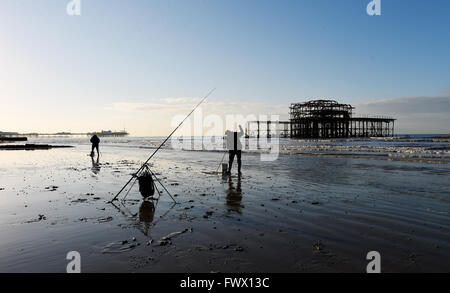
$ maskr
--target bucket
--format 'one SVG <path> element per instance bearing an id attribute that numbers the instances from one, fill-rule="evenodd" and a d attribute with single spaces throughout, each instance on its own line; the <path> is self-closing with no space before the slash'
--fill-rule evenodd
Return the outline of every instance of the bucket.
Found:
<path id="1" fill-rule="evenodd" d="M 222 163 L 222 173 L 226 173 L 228 168 L 228 163 Z"/>
<path id="2" fill-rule="evenodd" d="M 145 198 L 153 196 L 155 192 L 155 188 L 153 179 L 151 174 L 147 171 L 145 171 L 142 175 L 138 176 L 139 188 L 141 195 Z"/>

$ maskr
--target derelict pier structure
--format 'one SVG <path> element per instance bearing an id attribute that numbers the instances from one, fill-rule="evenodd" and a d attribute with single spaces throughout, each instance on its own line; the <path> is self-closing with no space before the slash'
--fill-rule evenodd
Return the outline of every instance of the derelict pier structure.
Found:
<path id="1" fill-rule="evenodd" d="M 394 123 L 396 119 L 385 116 L 353 116 L 354 107 L 348 104 L 341 104 L 333 100 L 313 100 L 302 103 L 293 103 L 290 107 L 290 117 L 289 121 L 281 121 L 277 122 L 265 121 L 249 121 L 247 124 L 247 136 L 251 136 L 259 138 L 262 135 L 270 137 L 276 134 L 282 137 L 319 139 L 324 138 L 340 138 L 363 137 L 389 137 L 394 136 Z"/>

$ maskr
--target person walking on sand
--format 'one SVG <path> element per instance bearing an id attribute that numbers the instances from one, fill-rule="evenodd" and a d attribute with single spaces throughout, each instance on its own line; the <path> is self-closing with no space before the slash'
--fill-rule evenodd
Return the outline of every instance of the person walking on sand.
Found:
<path id="1" fill-rule="evenodd" d="M 229 161 L 228 172 L 230 175 L 235 155 L 236 157 L 237 155 L 238 170 L 238 174 L 241 174 L 241 163 L 242 145 L 240 139 L 244 134 L 244 132 L 240 124 L 239 126 L 240 132 L 236 132 L 228 131 L 227 129 L 226 133 L 227 148 L 229 151 Z"/>
<path id="2" fill-rule="evenodd" d="M 91 137 L 90 141 L 92 144 L 92 148 L 90 156 L 93 157 L 94 155 L 94 149 L 98 150 L 97 151 L 97 155 L 99 156 L 99 145 L 100 141 L 99 137 L 95 134 Z"/>

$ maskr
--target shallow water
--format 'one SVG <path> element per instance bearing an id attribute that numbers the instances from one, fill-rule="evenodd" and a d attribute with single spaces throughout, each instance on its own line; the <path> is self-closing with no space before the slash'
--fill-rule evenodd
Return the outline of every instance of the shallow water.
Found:
<path id="1" fill-rule="evenodd" d="M 176 151 L 166 147 L 155 156 L 152 167 L 165 186 L 180 204 L 174 205 L 164 190 L 154 210 L 142 203 L 136 184 L 124 203 L 116 202 L 117 207 L 107 203 L 150 154 L 162 138 L 103 138 L 99 162 L 85 155 L 91 150 L 85 138 L 51 138 L 32 140 L 31 143 L 71 144 L 76 148 L 33 151 L 0 151 L 0 272 L 64 272 L 68 262 L 65 257 L 68 251 L 79 251 L 82 258 L 82 272 L 207 272 L 211 271 L 232 272 L 364 272 L 367 264 L 365 257 L 370 250 L 380 251 L 382 258 L 382 270 L 394 272 L 449 271 L 450 267 L 450 209 L 448 143 L 443 139 L 436 143 L 432 142 L 435 138 L 409 137 L 400 139 L 377 139 L 322 141 L 301 141 L 281 140 L 281 155 L 274 162 L 261 162 L 259 153 L 243 153 L 243 176 L 224 177 L 215 173 L 223 154 L 216 151 Z M 179 231 L 185 231 L 165 242 L 164 237 Z"/>
<path id="2" fill-rule="evenodd" d="M 377 138 L 360 138 L 313 140 L 278 138 L 266 139 L 259 139 L 252 138 L 245 140 L 244 146 L 247 151 L 255 153 L 264 152 L 270 147 L 276 146 L 280 154 L 352 156 L 359 156 L 376 159 L 424 161 L 433 163 L 450 164 L 450 135 L 440 134 L 433 135 L 400 135 L 395 137 Z M 183 146 L 183 150 L 223 151 L 225 143 L 222 137 L 190 137 L 178 138 L 174 137 L 164 145 L 162 149 L 172 149 L 176 146 Z M 122 138 L 102 138 L 102 145 L 129 148 L 143 148 L 154 149 L 158 147 L 164 138 L 158 137 L 124 137 Z M 28 142 L 33 143 L 62 144 L 89 145 L 89 141 L 84 137 L 61 137 L 35 138 L 31 137 Z M 258 146 L 260 149 L 254 150 L 253 146 Z"/>

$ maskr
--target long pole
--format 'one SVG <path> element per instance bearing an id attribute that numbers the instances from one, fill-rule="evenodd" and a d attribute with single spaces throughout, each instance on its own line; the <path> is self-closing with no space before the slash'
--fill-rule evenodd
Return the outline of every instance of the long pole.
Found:
<path id="1" fill-rule="evenodd" d="M 161 148 L 170 138 L 187 119 L 204 101 L 214 92 L 215 88 L 213 88 L 194 108 L 183 120 L 170 134 L 159 146 L 152 154 L 142 165 L 135 174 L 136 175 L 139 173 L 150 160 Z M 115 196 L 110 202 L 115 201 L 120 194 L 133 179 L 135 176 L 133 175 L 129 180 Z"/>
<path id="2" fill-rule="evenodd" d="M 218 169 L 217 167 L 216 173 L 218 173 L 220 166 L 222 163 L 226 154 L 226 152 L 224 152 L 224 154 L 220 163 L 219 164 Z"/>

